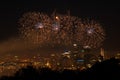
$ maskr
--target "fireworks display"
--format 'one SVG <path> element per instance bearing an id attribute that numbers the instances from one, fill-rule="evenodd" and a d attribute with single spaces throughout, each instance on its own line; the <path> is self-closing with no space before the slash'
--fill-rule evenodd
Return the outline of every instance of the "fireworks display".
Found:
<path id="1" fill-rule="evenodd" d="M 93 21 L 81 21 L 81 19 L 77 17 L 68 15 L 55 14 L 55 13 L 51 15 L 44 14 L 39 12 L 28 12 L 23 15 L 19 22 L 20 24 L 20 35 L 26 40 L 38 45 L 42 46 L 46 45 L 51 46 L 72 46 L 74 44 L 82 45 L 83 46 L 87 46 L 91 48 L 95 48 L 100 46 L 101 42 L 103 42 L 105 34 L 103 29 L 102 28 L 100 24 Z"/>
<path id="2" fill-rule="evenodd" d="M 83 39 L 79 39 L 81 43 L 81 45 L 85 46 L 83 47 L 92 48 L 96 48 L 101 46 L 103 41 L 104 41 L 105 37 L 105 33 L 103 29 L 102 30 L 102 26 L 98 23 L 92 20 L 91 21 L 87 20 L 85 21 L 83 21 L 82 30 L 83 31 L 78 31 L 82 34 L 77 34 L 83 37 L 81 38 Z"/>

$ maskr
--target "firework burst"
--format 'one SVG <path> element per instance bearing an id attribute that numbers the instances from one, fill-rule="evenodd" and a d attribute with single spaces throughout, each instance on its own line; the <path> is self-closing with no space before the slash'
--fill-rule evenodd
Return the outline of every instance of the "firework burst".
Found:
<path id="1" fill-rule="evenodd" d="M 49 22 L 51 21 L 50 18 L 46 15 L 42 13 L 36 12 L 28 12 L 30 13 L 25 13 L 22 18 L 21 18 L 19 22 L 21 27 L 20 30 L 22 37 L 28 41 L 33 42 L 35 44 L 41 44 L 45 42 L 46 41 L 48 41 L 49 37 L 49 33 L 51 32 L 50 29 L 51 31 L 50 27 L 47 26 L 50 26 L 51 23 Z"/>
<path id="2" fill-rule="evenodd" d="M 37 12 L 30 12 L 23 15 L 19 22 L 21 27 L 20 29 L 20 33 L 25 40 L 26 38 L 28 42 L 29 41 L 35 44 L 43 46 L 43 45 L 56 46 L 71 46 L 75 43 L 84 46 L 89 46 L 91 48 L 95 48 L 99 46 L 104 39 L 104 31 L 101 26 L 100 24 L 96 23 L 93 21 L 81 21 L 81 19 L 77 17 L 68 15 L 54 14 L 53 14 L 49 16 L 45 14 Z"/>
<path id="3" fill-rule="evenodd" d="M 80 42 L 80 44 L 86 47 L 93 48 L 97 48 L 101 46 L 103 41 L 104 41 L 105 37 L 105 33 L 104 30 L 100 24 L 92 20 L 91 21 L 87 20 L 83 21 L 82 27 L 84 27 L 80 30 L 83 30 L 79 32 L 81 32 L 81 35 L 83 35 L 82 39 L 80 39 L 81 44 Z"/>

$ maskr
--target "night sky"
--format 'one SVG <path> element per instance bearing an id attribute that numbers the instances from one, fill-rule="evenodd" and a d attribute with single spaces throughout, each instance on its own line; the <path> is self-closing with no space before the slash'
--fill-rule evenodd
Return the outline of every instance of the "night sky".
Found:
<path id="1" fill-rule="evenodd" d="M 4 2 L 1 1 L 0 4 L 0 37 L 0 41 L 5 41 L 12 37 L 14 37 L 18 36 L 18 23 L 17 23 L 19 19 L 22 15 L 23 13 L 31 11 L 38 11 L 50 14 L 55 10 L 60 13 L 64 14 L 64 13 L 66 14 L 68 10 L 70 10 L 70 14 L 74 16 L 77 16 L 83 18 L 88 18 L 93 19 L 99 22 L 102 24 L 104 29 L 105 29 L 106 33 L 106 39 L 103 46 L 106 50 L 120 50 L 120 15 L 120 8 L 119 3 L 115 2 L 117 3 L 99 2 L 80 2 L 73 0 L 74 1 L 66 0 L 55 0 L 57 1 L 49 0 L 48 1 L 42 0 L 18 0 L 11 2 L 13 1 L 9 0 L 9 2 L 4 0 Z"/>

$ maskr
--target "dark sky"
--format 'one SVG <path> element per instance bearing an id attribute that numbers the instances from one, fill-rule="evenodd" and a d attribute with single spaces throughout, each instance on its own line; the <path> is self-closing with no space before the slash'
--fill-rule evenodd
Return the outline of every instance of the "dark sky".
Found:
<path id="1" fill-rule="evenodd" d="M 120 8 L 119 3 L 115 2 L 110 3 L 106 2 L 90 2 L 92 1 L 86 2 L 80 2 L 73 0 L 74 1 L 66 0 L 47 0 L 49 1 L 41 0 L 19 0 L 13 1 L 9 0 L 9 1 L 4 0 L 4 3 L 2 0 L 0 3 L 0 34 L 0 41 L 3 41 L 9 39 L 9 38 L 14 36 L 18 36 L 18 25 L 17 23 L 19 19 L 22 15 L 23 13 L 31 11 L 38 11 L 47 13 L 51 13 L 55 10 L 60 13 L 66 13 L 68 9 L 69 10 L 70 10 L 71 15 L 72 15 L 84 18 L 91 18 L 98 21 L 102 24 L 104 29 L 105 29 L 106 33 L 106 40 L 104 42 L 104 47 L 109 50 L 119 50 L 120 48 L 120 13 Z"/>

